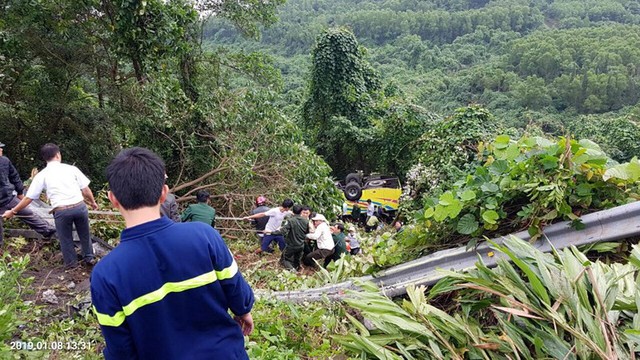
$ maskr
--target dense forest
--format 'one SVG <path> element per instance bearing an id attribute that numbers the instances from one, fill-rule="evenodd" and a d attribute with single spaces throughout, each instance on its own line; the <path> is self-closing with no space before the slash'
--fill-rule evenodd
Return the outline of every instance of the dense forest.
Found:
<path id="1" fill-rule="evenodd" d="M 508 126 L 523 127 L 535 120 L 545 124 L 548 132 L 560 134 L 572 129 L 569 120 L 579 118 L 586 122 L 608 121 L 628 115 L 637 120 L 640 91 L 640 3 L 629 0 L 590 1 L 524 1 L 514 0 L 474 1 L 390 1 L 292 0 L 280 7 L 277 14 L 279 22 L 264 30 L 259 40 L 243 37 L 223 19 L 212 18 L 204 29 L 205 41 L 212 47 L 223 47 L 268 53 L 281 71 L 284 82 L 283 106 L 295 116 L 299 104 L 304 101 L 310 70 L 310 54 L 317 37 L 324 29 L 339 26 L 346 26 L 364 47 L 367 59 L 386 87 L 398 88 L 404 99 L 442 116 L 448 115 L 456 108 L 472 103 L 482 104 Z"/>

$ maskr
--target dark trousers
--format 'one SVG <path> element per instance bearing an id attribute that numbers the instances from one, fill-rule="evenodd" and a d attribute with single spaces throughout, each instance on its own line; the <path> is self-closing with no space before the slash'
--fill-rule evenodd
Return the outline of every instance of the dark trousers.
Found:
<path id="1" fill-rule="evenodd" d="M 303 255 L 304 247 L 293 247 L 287 246 L 284 250 L 283 255 L 283 259 L 282 263 L 285 268 L 289 270 L 293 269 L 298 270 L 300 267 L 300 263 Z"/>
<path id="2" fill-rule="evenodd" d="M 308 239 L 304 242 L 303 249 L 303 257 L 305 257 L 314 250 L 315 246 L 315 240 L 313 244 L 310 243 Z"/>
<path id="3" fill-rule="evenodd" d="M 56 229 L 36 214 L 28 207 L 26 207 L 17 213 L 19 219 L 44 237 L 52 236 Z M 0 207 L 0 213 L 3 213 L 7 210 L 9 210 L 16 206 L 20 201 L 15 195 L 9 202 L 1 206 Z M 0 215 L 0 245 L 3 245 L 3 220 Z"/>
<path id="4" fill-rule="evenodd" d="M 74 224 L 80 241 L 83 259 L 88 260 L 94 257 L 91 241 L 88 212 L 86 205 L 84 203 L 79 206 L 63 210 L 57 211 L 54 214 L 55 223 L 65 266 L 70 267 L 77 265 L 77 257 L 74 246 L 73 239 L 73 230 Z"/>
<path id="5" fill-rule="evenodd" d="M 270 253 L 274 251 L 271 247 L 271 243 L 275 241 L 278 245 L 280 250 L 282 251 L 285 247 L 285 241 L 283 235 L 273 235 L 271 234 L 267 235 L 265 234 L 262 239 L 261 246 L 261 250 Z"/>
<path id="6" fill-rule="evenodd" d="M 303 259 L 303 263 L 308 266 L 316 267 L 316 263 L 313 261 L 316 260 L 320 263 L 323 263 L 324 259 L 330 256 L 334 253 L 334 249 L 329 250 L 325 249 L 317 249 L 306 255 Z"/>

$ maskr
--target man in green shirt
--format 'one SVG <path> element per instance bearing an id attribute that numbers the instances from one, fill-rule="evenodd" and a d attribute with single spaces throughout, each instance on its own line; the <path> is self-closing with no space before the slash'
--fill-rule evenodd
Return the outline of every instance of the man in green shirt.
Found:
<path id="1" fill-rule="evenodd" d="M 181 217 L 182 222 L 193 221 L 197 221 L 205 223 L 215 227 L 215 209 L 208 205 L 210 195 L 206 190 L 201 190 L 196 193 L 196 196 L 198 203 L 189 205 Z"/>
<path id="2" fill-rule="evenodd" d="M 284 237 L 286 246 L 282 256 L 282 264 L 287 269 L 294 272 L 300 269 L 300 263 L 303 253 L 306 236 L 308 232 L 308 219 L 300 215 L 304 207 L 295 204 L 292 209 L 293 213 L 293 216 L 286 218 L 282 228 L 282 233 Z"/>
<path id="3" fill-rule="evenodd" d="M 330 228 L 332 235 L 333 240 L 335 245 L 333 254 L 325 258 L 324 266 L 327 267 L 330 262 L 339 260 L 342 255 L 347 253 L 346 248 L 346 243 L 344 231 L 344 225 L 341 223 L 334 223 Z"/>

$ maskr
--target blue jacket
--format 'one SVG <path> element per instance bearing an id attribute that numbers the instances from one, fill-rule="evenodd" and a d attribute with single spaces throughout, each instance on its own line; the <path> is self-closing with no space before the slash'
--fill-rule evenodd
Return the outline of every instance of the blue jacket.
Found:
<path id="1" fill-rule="evenodd" d="M 105 359 L 248 359 L 244 346 L 244 340 L 240 327 L 228 313 L 229 308 L 235 315 L 243 315 L 251 311 L 254 301 L 253 292 L 238 270 L 236 262 L 218 232 L 210 226 L 203 223 L 175 223 L 164 216 L 157 220 L 126 229 L 122 232 L 120 244 L 96 265 L 91 275 L 91 291 L 94 310 L 106 341 Z"/>
<path id="2" fill-rule="evenodd" d="M 7 157 L 0 156 L 0 206 L 3 206 L 13 199 L 14 195 L 14 189 L 18 194 L 22 194 L 24 189 L 23 184 L 17 171 L 11 162 Z"/>

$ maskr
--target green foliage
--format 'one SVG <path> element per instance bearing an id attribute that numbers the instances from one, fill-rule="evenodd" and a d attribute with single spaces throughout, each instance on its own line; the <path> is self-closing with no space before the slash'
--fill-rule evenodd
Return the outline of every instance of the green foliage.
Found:
<path id="1" fill-rule="evenodd" d="M 632 157 L 640 155 L 640 143 L 637 141 L 640 137 L 640 128 L 634 118 L 630 116 L 598 117 L 588 115 L 576 117 L 567 122 L 567 127 L 571 133 L 580 138 L 588 138 L 599 144 L 611 158 L 617 161 L 629 161 Z"/>
<path id="2" fill-rule="evenodd" d="M 258 194 L 265 194 L 275 201 L 283 197 L 293 197 L 319 210 L 330 209 L 341 200 L 329 176 L 330 169 L 302 143 L 302 135 L 295 125 L 281 114 L 276 91 L 281 88 L 281 79 L 267 57 L 260 54 L 223 51 L 209 52 L 202 48 L 199 39 L 201 20 L 193 4 L 181 1 L 112 1 L 15 2 L 1 9 L 3 16 L 0 22 L 2 58 L 0 84 L 0 126 L 3 130 L 6 152 L 24 175 L 38 164 L 35 160 L 39 147 L 46 142 L 54 141 L 61 145 L 65 161 L 77 164 L 92 180 L 92 187 L 104 183 L 104 167 L 121 147 L 146 145 L 165 159 L 171 184 L 175 192 L 186 201 L 196 191 L 203 188 L 215 189 L 214 205 L 231 213 L 244 211 Z M 259 24 L 268 24 L 274 21 L 275 8 L 280 2 L 217 2 L 203 1 L 203 8 L 231 20 L 250 35 L 255 35 Z"/>
<path id="3" fill-rule="evenodd" d="M 260 38 L 260 25 L 267 27 L 276 22 L 276 12 L 278 7 L 286 2 L 283 0 L 270 1 L 248 0 L 239 1 L 233 0 L 226 0 L 220 1 L 204 0 L 199 2 L 200 10 L 206 13 L 214 14 L 213 18 L 218 19 L 225 19 L 231 22 L 236 30 L 243 35 L 252 38 Z"/>
<path id="4" fill-rule="evenodd" d="M 587 140 L 577 141 L 563 138 L 553 141 L 538 137 L 523 137 L 515 141 L 506 135 L 500 135 L 480 152 L 478 160 L 485 162 L 475 167 L 470 174 L 461 176 L 451 189 L 428 201 L 424 211 L 417 214 L 417 221 L 429 231 L 433 231 L 432 237 L 447 237 L 454 231 L 462 235 L 479 236 L 497 231 L 503 234 L 526 227 L 534 238 L 539 236 L 544 225 L 560 219 L 577 221 L 580 214 L 595 209 L 602 209 L 623 204 L 637 197 L 637 180 L 640 176 L 640 166 L 635 158 L 631 163 L 607 169 L 609 160 L 596 144 Z M 432 223 L 436 225 L 430 230 Z"/>
<path id="5" fill-rule="evenodd" d="M 632 45 L 640 40 L 637 26 L 612 25 L 607 27 L 598 27 L 586 29 L 564 30 L 537 33 L 531 36 L 513 42 L 509 57 L 509 63 L 520 76 L 528 76 L 522 86 L 526 86 L 528 91 L 527 96 L 521 98 L 534 108 L 549 105 L 552 100 L 558 109 L 569 107 L 588 113 L 599 113 L 619 109 L 626 105 L 638 103 L 638 88 L 633 80 L 637 75 L 634 69 L 640 58 L 640 54 Z M 536 100 L 527 98 L 532 96 L 531 91 L 546 91 L 542 78 L 547 85 L 548 95 L 538 94 Z M 535 83 L 530 79 L 538 79 Z M 629 32 L 630 36 L 622 35 Z"/>
<path id="6" fill-rule="evenodd" d="M 131 135 L 128 139 L 130 143 L 148 147 L 161 154 L 167 164 L 167 172 L 175 194 L 184 197 L 193 196 L 198 189 L 207 188 L 212 189 L 214 206 L 219 209 L 229 209 L 234 212 L 250 207 L 257 194 L 264 194 L 275 203 L 286 197 L 291 197 L 295 202 L 308 204 L 319 211 L 328 211 L 341 202 L 341 196 L 329 176 L 330 168 L 321 159 L 302 144 L 302 134 L 295 125 L 281 114 L 275 104 L 276 93 L 261 87 L 235 89 L 222 87 L 211 93 L 202 92 L 197 105 L 187 100 L 175 81 L 162 83 L 156 82 L 138 89 L 141 101 L 138 105 L 149 115 L 142 119 L 132 119 L 125 124 Z M 207 64 L 202 71 L 209 73 L 209 82 L 227 83 L 233 74 L 221 71 L 217 66 Z M 253 74 L 240 72 L 236 76 L 246 79 Z M 156 104 L 163 104 L 162 111 L 157 111 Z M 226 58 L 214 59 L 224 62 Z"/>
<path id="7" fill-rule="evenodd" d="M 503 245 L 494 244 L 495 250 L 503 254 L 495 270 L 488 269 L 480 259 L 475 269 L 466 273 L 448 272 L 449 276 L 434 286 L 426 297 L 424 287 L 406 289 L 409 297 L 398 304 L 381 295 L 375 287 L 364 285 L 366 292 L 352 293 L 353 299 L 346 302 L 375 326 L 374 330 L 367 329 L 354 316 L 347 315 L 352 324 L 353 333 L 335 337 L 347 349 L 365 359 L 383 356 L 387 359 L 416 358 L 461 359 L 466 358 L 521 359 L 555 358 L 578 359 L 607 358 L 628 358 L 631 353 L 638 351 L 640 344 L 637 329 L 640 324 L 637 300 L 640 293 L 640 283 L 637 276 L 640 271 L 640 249 L 635 245 L 628 264 L 608 264 L 590 261 L 574 247 L 551 255 L 542 253 L 527 242 L 513 238 L 505 240 Z M 433 298 L 450 299 L 446 311 L 428 303 Z"/>
<path id="8" fill-rule="evenodd" d="M 304 119 L 310 127 L 320 130 L 331 128 L 325 123 L 335 116 L 346 116 L 356 127 L 363 127 L 367 125 L 365 111 L 375 96 L 375 92 L 381 88 L 377 75 L 364 59 L 364 50 L 360 48 L 354 34 L 344 28 L 332 28 L 320 35 L 312 51 L 312 67 L 309 88 L 309 98 L 304 107 Z"/>
<path id="9" fill-rule="evenodd" d="M 623 164 L 618 165 L 607 169 L 603 175 L 603 180 L 615 179 L 632 182 L 637 182 L 640 178 L 640 163 L 635 156 L 630 162 Z"/>
<path id="10" fill-rule="evenodd" d="M 407 187 L 404 192 L 415 199 L 419 199 L 425 194 L 437 193 L 446 189 L 456 179 L 467 171 L 475 159 L 478 152 L 482 146 L 482 142 L 490 138 L 490 134 L 495 131 L 497 126 L 493 117 L 486 109 L 476 105 L 456 110 L 455 114 L 441 121 L 430 124 L 420 139 L 418 149 L 418 162 L 407 176 Z"/>
<path id="11" fill-rule="evenodd" d="M 25 287 L 29 285 L 31 278 L 24 278 L 23 274 L 29 262 L 29 256 L 13 259 L 8 252 L 0 257 L 0 286 L 3 290 L 0 293 L 0 357 L 5 358 L 11 357 L 14 350 L 11 349 L 10 344 L 20 320 L 16 315 L 17 310 L 23 310 L 26 308 L 21 299 Z"/>
<path id="12" fill-rule="evenodd" d="M 637 2 L 632 0 L 587 1 L 563 0 L 524 2 L 513 0 L 453 1 L 371 1 L 319 0 L 311 2 L 294 0 L 286 3 L 279 12 L 280 22 L 265 31 L 261 42 L 246 41 L 219 19 L 213 19 L 206 25 L 205 38 L 216 44 L 222 43 L 245 49 L 264 51 L 274 55 L 284 77 L 286 96 L 297 104 L 305 86 L 306 56 L 318 34 L 328 27 L 348 26 L 360 42 L 368 48 L 369 60 L 383 82 L 394 82 L 405 95 L 406 101 L 443 115 L 470 103 L 482 104 L 499 118 L 505 118 L 508 126 L 525 127 L 531 118 L 530 111 L 537 111 L 542 116 L 557 116 L 561 122 L 571 119 L 575 112 L 582 114 L 600 114 L 615 111 L 617 116 L 627 114 L 627 107 L 638 103 L 638 63 L 637 38 L 640 15 Z"/>
<path id="13" fill-rule="evenodd" d="M 337 303 L 315 303 L 299 305 L 273 301 L 257 301 L 252 312 L 256 327 L 248 343 L 248 354 L 251 359 L 294 359 L 307 358 L 328 359 L 344 352 L 342 348 L 331 342 L 331 334 L 344 333 L 344 326 L 340 320 L 343 316 L 342 309 Z"/>
<path id="14" fill-rule="evenodd" d="M 375 170 L 380 172 L 398 175 L 403 181 L 408 171 L 416 164 L 420 155 L 419 150 L 422 144 L 420 139 L 423 135 L 438 118 L 435 114 L 431 113 L 420 107 L 403 100 L 403 94 L 399 94 L 392 97 L 387 97 L 386 101 L 378 105 L 374 121 L 375 131 L 374 140 L 368 146 L 371 156 L 369 160 Z"/>
<path id="15" fill-rule="evenodd" d="M 189 37 L 196 36 L 191 32 L 196 29 L 198 13 L 187 2 L 181 1 L 164 2 L 159 0 L 135 1 L 114 0 L 103 3 L 103 9 L 108 17 L 108 21 L 112 28 L 111 40 L 115 51 L 130 60 L 137 80 L 141 82 L 146 81 L 151 69 L 157 70 L 167 57 L 183 58 L 193 51 L 194 44 Z"/>
<path id="16" fill-rule="evenodd" d="M 338 175 L 345 175 L 354 166 L 361 168 L 364 162 L 363 146 L 372 141 L 370 132 L 369 109 L 379 96 L 380 84 L 378 76 L 364 59 L 364 50 L 360 48 L 354 35 L 346 28 L 334 28 L 327 30 L 320 35 L 312 51 L 311 77 L 309 83 L 309 95 L 302 108 L 303 123 L 319 154 L 324 156 Z"/>
<path id="17" fill-rule="evenodd" d="M 54 141 L 59 143 L 67 161 L 79 163 L 81 169 L 96 178 L 103 178 L 102 171 L 116 143 L 112 129 L 113 123 L 112 112 L 105 108 L 107 84 L 113 85 L 116 77 L 122 74 L 110 65 L 118 64 L 107 56 L 101 42 L 106 36 L 104 19 L 98 16 L 97 3 L 68 1 L 61 2 L 45 1 L 30 2 L 10 1 L 0 11 L 0 54 L 0 74 L 0 126 L 3 130 L 3 142 L 7 144 L 6 155 L 10 156 L 22 174 L 28 174 L 37 161 L 39 147 L 47 142 Z M 106 68 L 115 69 L 109 81 Z M 77 25 L 82 18 L 82 26 Z"/>

